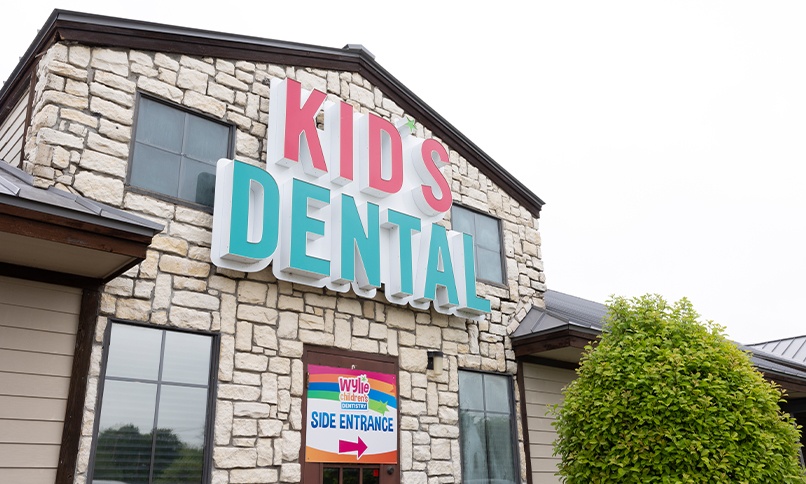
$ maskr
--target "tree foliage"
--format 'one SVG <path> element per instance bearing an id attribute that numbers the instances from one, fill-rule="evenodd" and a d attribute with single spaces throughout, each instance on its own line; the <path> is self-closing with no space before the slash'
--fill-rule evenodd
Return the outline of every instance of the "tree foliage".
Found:
<path id="1" fill-rule="evenodd" d="M 711 323 L 700 323 L 698 315 L 686 298 L 670 306 L 659 296 L 645 296 L 629 300 L 618 297 L 610 301 L 608 321 L 597 345 L 585 348 L 577 379 L 565 389 L 564 404 L 553 408 L 558 439 L 555 443 L 556 454 L 562 458 L 559 475 L 569 484 L 626 483 L 806 483 L 798 461 L 799 431 L 793 419 L 779 410 L 782 393 L 779 387 L 766 381 L 750 362 L 749 356 L 726 338 L 722 328 Z"/>

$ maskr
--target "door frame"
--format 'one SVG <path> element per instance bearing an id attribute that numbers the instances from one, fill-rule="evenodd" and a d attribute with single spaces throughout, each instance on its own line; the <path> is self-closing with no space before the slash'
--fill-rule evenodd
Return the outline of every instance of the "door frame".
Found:
<path id="1" fill-rule="evenodd" d="M 322 484 L 322 472 L 327 463 L 309 463 L 305 462 L 307 422 L 307 406 L 308 364 L 315 364 L 345 368 L 353 366 L 348 362 L 359 360 L 367 364 L 361 368 L 384 373 L 394 373 L 399 383 L 399 357 L 339 349 L 330 347 L 304 344 L 302 357 L 304 377 L 304 382 L 301 413 L 303 420 L 299 461 L 302 468 L 302 484 Z M 400 389 L 398 385 L 398 402 L 396 410 L 398 460 L 397 464 L 357 464 L 348 467 L 380 467 L 379 484 L 400 484 L 401 478 L 401 472 L 400 401 Z M 344 463 L 333 463 L 331 467 L 345 467 Z M 391 474 L 387 471 L 393 469 Z"/>

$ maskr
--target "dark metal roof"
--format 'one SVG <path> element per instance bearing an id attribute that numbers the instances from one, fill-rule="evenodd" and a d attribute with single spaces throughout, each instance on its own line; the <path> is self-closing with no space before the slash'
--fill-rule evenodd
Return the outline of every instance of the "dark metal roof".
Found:
<path id="1" fill-rule="evenodd" d="M 791 360 L 797 363 L 806 365 L 806 335 L 802 336 L 775 340 L 747 345 L 754 350 L 760 350 L 773 355 L 786 359 Z"/>
<path id="2" fill-rule="evenodd" d="M 380 65 L 369 51 L 359 44 L 349 44 L 340 49 L 240 35 L 61 10 L 56 9 L 50 16 L 0 91 L 0 121 L 5 117 L 15 101 L 27 87 L 37 56 L 58 40 L 71 41 L 114 48 L 129 48 L 192 55 L 230 58 L 242 60 L 327 69 L 335 69 L 358 73 L 378 87 L 398 105 L 465 158 L 538 218 L 544 202 L 519 180 L 506 170 Z"/>
<path id="3" fill-rule="evenodd" d="M 600 303 L 552 290 L 548 290 L 545 294 L 544 299 L 548 310 L 566 317 L 575 323 L 593 328 L 601 329 L 604 323 L 604 319 L 607 314 L 607 307 Z"/>
<path id="4" fill-rule="evenodd" d="M 751 353 L 751 360 L 754 365 L 766 373 L 772 373 L 794 377 L 806 381 L 806 364 L 804 364 L 785 359 L 775 354 L 769 353 L 752 345 L 745 346 L 737 343 L 738 348 Z"/>
<path id="5" fill-rule="evenodd" d="M 594 333 L 601 333 L 607 313 L 607 306 L 600 303 L 552 290 L 547 290 L 544 295 L 545 309 L 534 307 L 528 312 L 519 326 L 511 335 L 512 340 L 524 339 L 529 336 L 573 329 L 587 331 Z M 764 373 L 788 376 L 806 382 L 806 336 L 798 337 L 745 346 L 736 342 L 739 348 L 750 353 L 752 363 Z"/>
<path id="6" fill-rule="evenodd" d="M 163 229 L 163 225 L 92 200 L 52 187 L 45 189 L 33 186 L 33 177 L 25 172 L 5 162 L 0 161 L 0 204 L 49 214 L 72 220 L 146 236 L 152 237 Z"/>
<path id="7" fill-rule="evenodd" d="M 545 309 L 534 307 L 528 312 L 518 327 L 510 336 L 514 339 L 539 333 L 548 332 L 564 329 L 578 329 L 595 333 L 600 333 L 603 326 L 603 320 L 607 312 L 607 307 L 599 303 L 551 290 L 547 290 L 544 295 Z"/>

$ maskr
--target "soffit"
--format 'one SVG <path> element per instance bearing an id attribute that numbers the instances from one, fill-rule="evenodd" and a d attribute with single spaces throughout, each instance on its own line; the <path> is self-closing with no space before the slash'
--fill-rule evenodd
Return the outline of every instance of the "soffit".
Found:
<path id="1" fill-rule="evenodd" d="M 55 273 L 107 281 L 143 260 L 153 236 L 163 229 L 162 225 L 101 203 L 52 187 L 46 189 L 34 187 L 32 176 L 4 162 L 0 162 L 0 263 L 15 267 L 39 269 Z"/>

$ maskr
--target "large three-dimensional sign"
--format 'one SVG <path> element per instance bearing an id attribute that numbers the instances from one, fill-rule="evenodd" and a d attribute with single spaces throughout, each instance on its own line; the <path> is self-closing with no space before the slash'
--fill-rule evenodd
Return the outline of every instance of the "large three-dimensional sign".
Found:
<path id="1" fill-rule="evenodd" d="M 326 101 L 326 93 L 304 90 L 296 80 L 272 81 L 265 169 L 235 160 L 218 161 L 211 259 L 217 266 L 247 272 L 261 271 L 270 264 L 277 279 L 345 292 L 351 288 L 357 295 L 372 298 L 381 286 L 388 301 L 424 309 L 432 304 L 438 312 L 476 319 L 490 312 L 490 302 L 476 294 L 474 244 L 470 235 L 448 230 L 438 224 L 453 204 L 450 184 L 440 169 L 450 162 L 445 145 L 434 139 L 421 139 L 413 136 L 410 121 L 400 120 L 397 125 L 373 113 L 358 114 L 349 103 Z M 316 125 L 322 113 L 323 130 Z"/>

